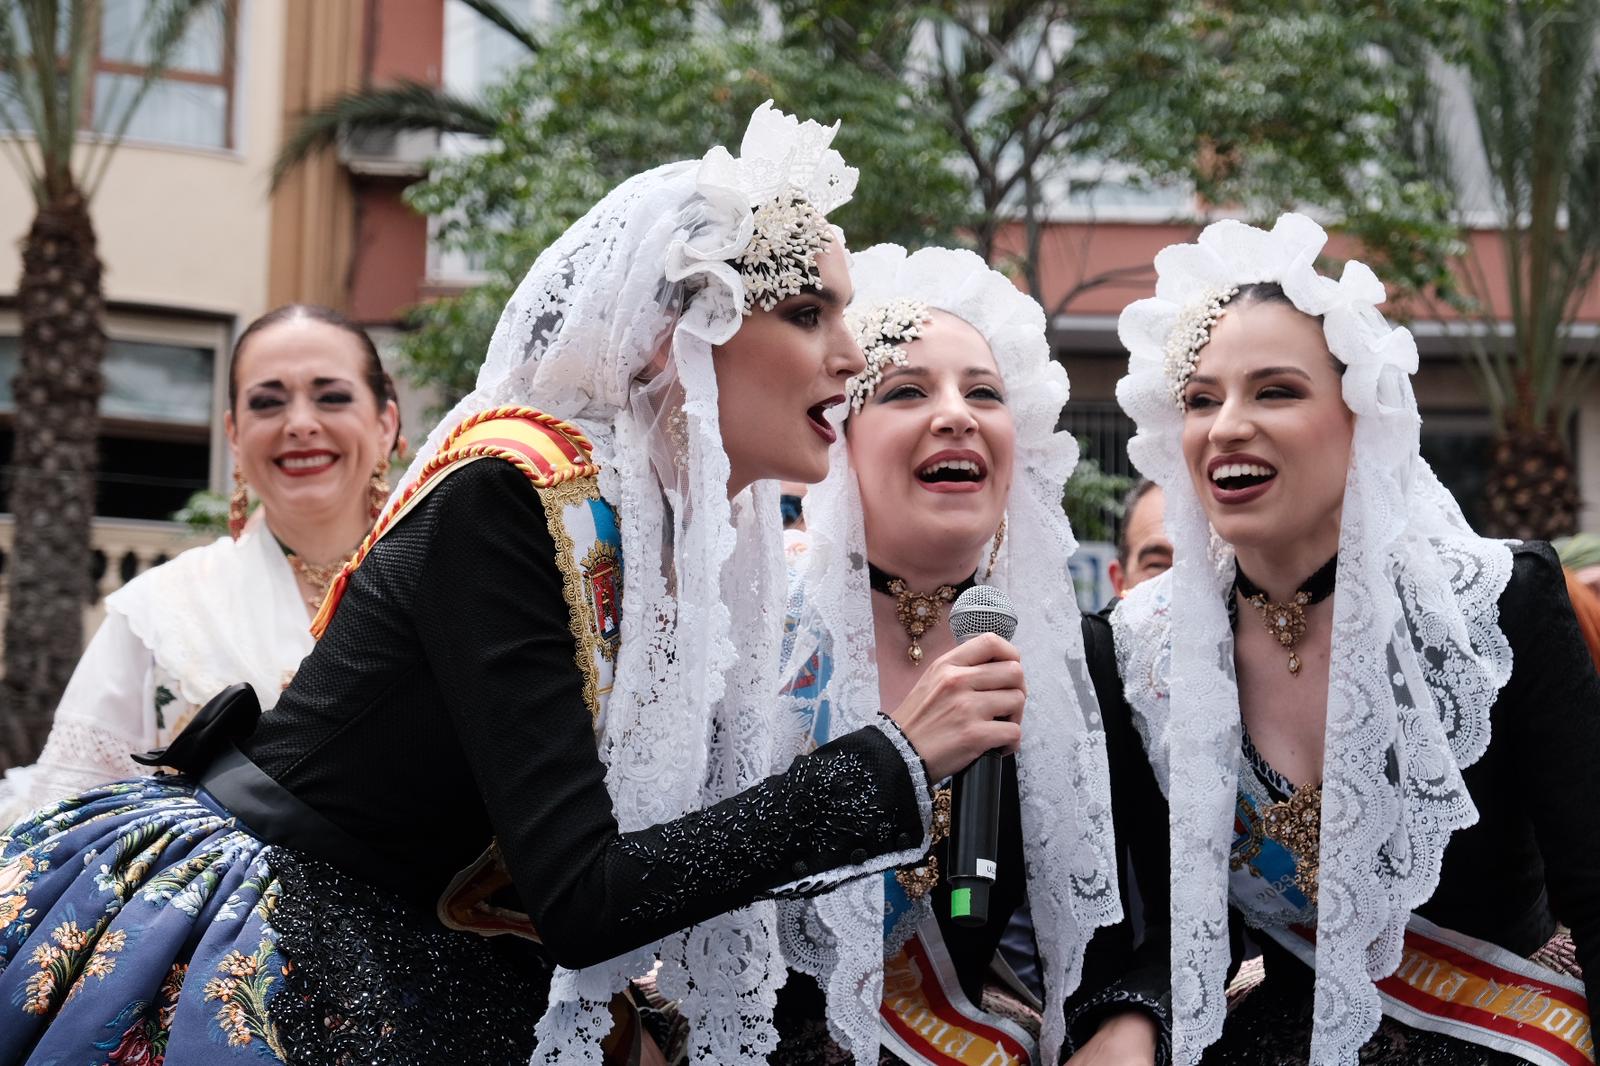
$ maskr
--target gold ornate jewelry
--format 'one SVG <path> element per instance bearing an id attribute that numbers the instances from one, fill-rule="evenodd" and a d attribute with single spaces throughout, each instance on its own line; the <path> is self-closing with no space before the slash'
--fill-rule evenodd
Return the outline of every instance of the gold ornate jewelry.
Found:
<path id="1" fill-rule="evenodd" d="M 908 658 L 913 664 L 920 665 L 924 657 L 919 638 L 939 621 L 943 606 L 953 602 L 956 597 L 955 587 L 943 584 L 932 595 L 912 592 L 901 579 L 895 578 L 889 583 L 889 591 L 897 597 L 896 614 L 911 641 L 907 649 Z"/>
<path id="2" fill-rule="evenodd" d="M 1007 528 L 1007 516 L 1003 514 L 996 533 L 987 563 L 983 580 L 986 584 L 992 577 L 997 561 L 998 556 L 1005 539 Z"/>
<path id="3" fill-rule="evenodd" d="M 1305 784 L 1296 788 L 1288 800 L 1270 804 L 1261 811 L 1262 830 L 1266 837 L 1282 845 L 1295 860 L 1295 882 L 1311 904 L 1316 904 L 1320 866 L 1320 826 L 1322 786 Z"/>
<path id="4" fill-rule="evenodd" d="M 241 535 L 248 520 L 250 507 L 247 482 L 240 466 L 236 464 L 233 468 L 233 479 L 234 487 L 229 503 L 228 529 L 233 540 L 238 540 Z"/>
<path id="5" fill-rule="evenodd" d="M 390 465 L 388 457 L 384 456 L 379 461 L 369 481 L 369 504 L 370 520 L 375 521 L 379 516 L 393 488 L 386 478 Z"/>
<path id="6" fill-rule="evenodd" d="M 1236 569 L 1234 587 L 1242 597 L 1258 611 L 1266 628 L 1289 653 L 1288 668 L 1291 675 L 1298 675 L 1302 665 L 1296 649 L 1306 630 L 1305 608 L 1326 598 L 1334 590 L 1337 561 L 1336 555 L 1308 578 L 1290 600 L 1282 603 L 1269 601 L 1264 590 L 1255 585 L 1240 569 Z M 1229 601 L 1230 618 L 1235 610 L 1231 595 Z"/>
<path id="7" fill-rule="evenodd" d="M 918 667 L 925 657 L 919 639 L 940 621 L 944 608 L 975 583 L 975 574 L 958 585 L 941 585 L 931 593 L 912 592 L 903 580 L 882 570 L 868 561 L 869 585 L 874 591 L 896 597 L 896 614 L 910 641 L 907 651 L 909 661 Z"/>
<path id="8" fill-rule="evenodd" d="M 938 858 L 930 852 L 920 866 L 895 871 L 895 877 L 911 900 L 920 899 L 936 887 L 940 879 Z M 951 787 L 946 785 L 935 789 L 932 797 L 931 844 L 935 846 L 948 837 L 951 824 Z"/>
<path id="9" fill-rule="evenodd" d="M 1268 632 L 1273 634 L 1282 646 L 1289 650 L 1288 668 L 1290 673 L 1297 675 L 1302 666 L 1296 650 L 1297 643 L 1304 635 L 1306 627 L 1304 608 L 1310 601 L 1309 593 L 1298 591 L 1292 600 L 1284 603 L 1267 602 L 1264 593 L 1251 596 L 1247 600 L 1261 615 Z"/>
<path id="10" fill-rule="evenodd" d="M 1295 861 L 1295 884 L 1312 904 L 1316 904 L 1320 866 L 1320 822 L 1322 789 L 1320 785 L 1302 785 L 1294 790 L 1288 800 L 1264 805 L 1249 822 L 1247 839 L 1230 857 L 1230 869 L 1239 870 L 1249 863 L 1253 873 L 1260 874 L 1255 866 L 1264 842 L 1269 839 L 1281 845 Z"/>
<path id="11" fill-rule="evenodd" d="M 316 590 L 313 594 L 305 597 L 306 604 L 314 610 L 320 607 L 334 581 L 343 567 L 347 557 L 330 564 L 320 565 L 307 563 L 293 552 L 286 550 L 286 557 L 292 570 L 298 579 Z"/>

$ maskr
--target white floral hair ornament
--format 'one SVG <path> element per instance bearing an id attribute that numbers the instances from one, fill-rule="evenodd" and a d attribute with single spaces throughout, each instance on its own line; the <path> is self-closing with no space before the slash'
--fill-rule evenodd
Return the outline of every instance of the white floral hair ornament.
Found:
<path id="1" fill-rule="evenodd" d="M 873 395 L 890 367 L 903 367 L 908 364 L 903 349 L 904 345 L 920 337 L 929 317 L 930 309 L 926 303 L 911 299 L 893 299 L 847 313 L 846 320 L 864 356 L 866 368 L 847 382 L 846 393 L 851 412 L 858 412 Z"/>
<path id="2" fill-rule="evenodd" d="M 737 157 L 723 148 L 635 176 L 613 190 L 539 256 L 502 313 L 474 390 L 432 432 L 400 485 L 410 484 L 449 431 L 472 414 L 503 405 L 530 405 L 579 425 L 594 446 L 601 494 L 620 510 L 624 557 L 622 644 L 597 740 L 615 813 L 623 832 L 657 824 L 741 791 L 788 766 L 773 761 L 779 715 L 772 701 L 772 665 L 778 659 L 785 588 L 777 483 L 760 482 L 729 500 L 729 459 L 722 443 L 712 348 L 736 334 L 753 300 L 771 298 L 796 282 L 795 264 L 762 274 L 739 264 L 784 260 L 795 249 L 815 248 L 816 219 L 848 200 L 857 176 L 829 146 L 837 129 L 783 114 L 768 103 L 753 113 Z M 777 1041 L 772 1008 L 786 974 L 778 944 L 774 903 L 762 902 L 714 918 L 615 960 L 575 971 L 557 968 L 537 1031 L 537 1063 L 600 1063 L 613 994 L 660 961 L 658 983 L 689 1021 L 691 1059 L 728 1064 L 761 1064 Z M 761 209 L 785 196 L 808 204 L 805 226 L 779 240 L 759 215 L 787 227 L 784 213 Z"/>
<path id="3" fill-rule="evenodd" d="M 1120 919 L 1102 719 L 1084 660 L 1081 622 L 1068 562 L 1078 546 L 1059 499 L 1079 456 L 1075 438 L 1057 426 L 1069 393 L 1066 370 L 1052 356 L 1041 306 L 971 251 L 880 245 L 852 256 L 858 334 L 875 349 L 877 370 L 905 361 L 905 340 L 921 333 L 935 310 L 961 320 L 978 332 L 994 357 L 1016 433 L 1015 473 L 1006 509 L 1007 533 L 989 581 L 1008 592 L 1023 619 L 1014 640 L 1028 668 L 1028 736 L 1017 759 L 1030 902 L 1041 952 L 1045 994 L 1041 1061 L 1056 1061 L 1065 1030 L 1064 1000 L 1080 980 L 1084 946 L 1096 928 Z M 834 445 L 828 477 L 806 497 L 811 549 L 791 603 L 800 633 L 790 663 L 805 662 L 820 643 L 829 648 L 834 670 L 817 700 L 829 705 L 833 736 L 871 721 L 880 711 L 862 507 L 844 439 Z M 791 965 L 815 976 L 827 995 L 829 1031 L 860 1062 L 876 1062 L 883 959 L 901 948 L 915 914 L 885 936 L 883 878 L 857 878 L 814 901 L 785 905 L 784 942 Z M 863 374 L 850 395 L 862 403 L 877 383 Z"/>
<path id="4" fill-rule="evenodd" d="M 677 244 L 669 254 L 667 277 L 678 281 L 702 272 L 720 279 L 737 298 L 738 310 L 746 315 L 757 306 L 769 311 L 777 302 L 821 282 L 815 259 L 834 237 L 834 228 L 825 220 L 828 213 L 850 199 L 860 175 L 830 146 L 840 126 L 800 120 L 773 109 L 770 99 L 753 113 L 736 159 L 722 146 L 713 147 L 701 160 L 694 179 L 711 218 L 720 223 Z"/>
<path id="5" fill-rule="evenodd" d="M 1321 318 L 1328 350 L 1343 366 L 1341 396 L 1356 418 L 1341 517 L 1326 723 L 1318 903 L 1298 911 L 1278 897 L 1232 898 L 1251 924 L 1269 933 L 1293 922 L 1318 926 L 1311 1062 L 1352 1065 L 1381 1018 L 1375 982 L 1398 966 L 1406 921 L 1437 886 L 1443 851 L 1452 833 L 1478 817 L 1460 773 L 1487 747 L 1490 707 L 1510 675 L 1511 649 L 1498 624 L 1498 601 L 1511 576 L 1511 554 L 1505 544 L 1476 537 L 1419 452 L 1420 418 L 1409 378 L 1419 363 L 1411 333 L 1388 325 L 1376 308 L 1385 288 L 1368 267 L 1352 260 L 1337 281 L 1314 270 L 1327 235 L 1308 217 L 1286 213 L 1269 232 L 1231 220 L 1212 224 L 1194 244 L 1171 246 L 1156 256 L 1156 295 L 1124 310 L 1118 333 L 1130 353 L 1129 372 L 1117 385 L 1118 400 L 1137 425 L 1128 453 L 1140 471 L 1166 489 L 1165 522 L 1175 550 L 1172 570 L 1133 589 L 1113 617 L 1121 676 L 1171 813 L 1173 1060 L 1192 1065 L 1222 1032 L 1228 961 L 1229 854 L 1241 752 L 1238 692 L 1233 673 L 1233 637 L 1225 605 L 1234 574 L 1232 551 L 1211 529 L 1188 476 L 1180 442 L 1185 413 L 1174 397 L 1177 346 L 1189 344 L 1193 307 L 1207 307 L 1217 294 L 1254 283 L 1277 282 L 1298 311 Z"/>

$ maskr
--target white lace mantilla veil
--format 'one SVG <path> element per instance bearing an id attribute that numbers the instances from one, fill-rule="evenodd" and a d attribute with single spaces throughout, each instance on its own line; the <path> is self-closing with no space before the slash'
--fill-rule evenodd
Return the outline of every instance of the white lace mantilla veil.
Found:
<path id="1" fill-rule="evenodd" d="M 990 583 L 1007 591 L 1021 618 L 1014 641 L 1022 657 L 1029 689 L 1018 769 L 1029 895 L 1046 979 L 1043 1061 L 1054 1062 L 1064 1035 L 1063 1000 L 1079 983 L 1084 947 L 1095 929 L 1122 917 L 1116 877 L 1107 762 L 1101 716 L 1085 662 L 1079 612 L 1067 561 L 1078 547 L 1061 504 L 1064 485 L 1079 457 L 1076 439 L 1056 426 L 1069 392 L 1067 373 L 1051 356 L 1041 306 L 970 251 L 928 247 L 909 255 L 897 245 L 880 245 L 853 256 L 854 309 L 910 298 L 963 319 L 985 337 L 997 361 L 1017 432 L 1015 477 L 1007 506 L 1007 530 Z M 834 669 L 820 700 L 829 703 L 833 736 L 868 723 L 879 711 L 878 677 L 863 519 L 857 483 L 843 438 L 833 447 L 828 478 L 808 493 L 806 513 L 811 546 L 793 603 L 802 610 L 797 632 L 829 644 Z M 829 1030 L 858 1062 L 876 1062 L 884 958 L 902 945 L 883 943 L 884 879 L 876 877 L 851 882 L 811 901 L 785 904 L 784 935 L 792 966 L 815 975 L 827 994 Z M 798 642 L 790 662 L 804 662 L 812 651 Z"/>
<path id="2" fill-rule="evenodd" d="M 824 214 L 848 200 L 858 177 L 829 146 L 836 130 L 773 111 L 769 101 L 753 114 L 737 159 L 719 145 L 701 159 L 664 165 L 620 184 L 540 255 L 504 310 L 474 389 L 431 433 L 401 484 L 410 484 L 449 430 L 474 412 L 521 403 L 577 423 L 595 445 L 602 495 L 619 510 L 624 556 L 623 639 L 599 747 L 616 816 L 623 832 L 646 828 L 742 791 L 772 773 L 773 696 L 785 596 L 777 485 L 763 482 L 728 500 L 729 460 L 722 447 L 711 346 L 730 340 L 742 323 L 747 287 L 732 261 L 751 244 L 754 208 L 796 191 Z M 600 1063 L 612 995 L 661 959 L 660 990 L 680 1002 L 692 1026 L 691 1053 L 696 1062 L 762 1063 L 777 1042 L 770 1016 L 785 973 L 777 946 L 775 906 L 767 901 L 723 915 L 626 956 L 577 971 L 557 968 L 534 1062 Z M 640 377 L 665 362 L 646 387 Z"/>
<path id="3" fill-rule="evenodd" d="M 1228 947 L 1228 866 L 1241 748 L 1232 636 L 1225 605 L 1234 570 L 1231 549 L 1212 533 L 1184 466 L 1180 445 L 1182 418 L 1163 367 L 1164 346 L 1184 311 L 1233 286 L 1277 281 L 1298 310 L 1323 319 L 1327 347 L 1343 363 L 1342 396 L 1356 417 L 1340 530 L 1325 740 L 1312 1063 L 1352 1063 L 1381 1018 L 1375 982 L 1396 970 L 1409 913 L 1437 888 L 1442 854 L 1451 834 L 1478 818 L 1459 771 L 1479 759 L 1489 743 L 1490 707 L 1511 673 L 1511 648 L 1498 623 L 1498 601 L 1511 576 L 1510 547 L 1476 536 L 1419 452 L 1420 418 L 1410 379 L 1419 361 L 1411 333 L 1388 325 L 1376 308 L 1387 295 L 1380 280 L 1361 262 L 1349 261 L 1339 281 L 1315 273 L 1314 262 L 1327 240 L 1322 228 L 1304 216 L 1286 213 L 1269 233 L 1231 220 L 1209 225 L 1194 244 L 1168 247 L 1156 257 L 1157 295 L 1126 308 L 1118 328 L 1131 360 L 1116 396 L 1138 428 L 1128 451 L 1138 469 L 1166 489 L 1166 527 L 1175 547 L 1173 570 L 1134 589 L 1113 618 L 1122 677 L 1156 774 L 1170 802 L 1173 1036 L 1176 1062 L 1193 1064 L 1222 1031 Z M 1246 913 L 1254 925 L 1268 924 L 1267 915 Z"/>

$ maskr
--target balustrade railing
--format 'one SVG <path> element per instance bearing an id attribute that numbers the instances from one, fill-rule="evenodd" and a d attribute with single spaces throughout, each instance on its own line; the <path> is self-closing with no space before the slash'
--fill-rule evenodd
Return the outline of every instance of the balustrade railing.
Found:
<path id="1" fill-rule="evenodd" d="M 124 519 L 95 518 L 92 531 L 91 588 L 84 609 L 85 642 L 104 619 L 104 598 L 139 574 L 189 548 L 206 542 L 207 538 L 175 523 Z M 8 607 L 7 589 L 10 573 L 14 526 L 12 515 L 0 514 L 0 620 Z"/>

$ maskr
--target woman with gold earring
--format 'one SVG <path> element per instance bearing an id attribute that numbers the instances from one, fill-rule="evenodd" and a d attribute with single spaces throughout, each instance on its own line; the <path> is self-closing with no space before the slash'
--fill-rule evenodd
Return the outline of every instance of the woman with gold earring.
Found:
<path id="1" fill-rule="evenodd" d="M 229 512 L 230 537 L 186 552 L 138 577 L 106 598 L 107 617 L 83 655 L 56 713 L 54 725 L 38 764 L 12 770 L 0 784 L 0 823 L 8 824 L 28 810 L 87 787 L 145 772 L 128 755 L 166 745 L 213 694 L 239 679 L 249 679 L 269 707 L 314 643 L 308 626 L 334 574 L 359 544 L 391 490 L 386 477 L 391 453 L 401 442 L 392 385 L 367 334 L 332 309 L 291 304 L 268 313 L 245 328 L 235 345 L 229 369 L 230 408 L 224 419 L 235 462 Z"/>
<path id="2" fill-rule="evenodd" d="M 816 1043 L 836 1042 L 859 1062 L 948 1063 L 952 1045 L 993 1061 L 1058 1062 L 1105 1025 L 1129 1029 L 1153 1059 L 1161 1038 L 1161 981 L 1148 998 L 1131 986 L 1119 988 L 1116 1006 L 1069 996 L 1081 982 L 1089 939 L 1121 915 L 1110 797 L 1118 753 L 1139 770 L 1144 762 L 1125 720 L 1114 738 L 1102 724 L 1068 561 L 1076 545 L 1060 501 L 1078 449 L 1056 425 L 1068 392 L 1066 373 L 1051 358 L 1041 307 L 970 251 L 883 245 L 854 256 L 852 319 L 868 365 L 850 384 L 848 413 L 828 478 L 807 495 L 809 549 L 797 568 L 788 659 L 801 748 L 823 742 L 881 706 L 892 706 L 957 645 L 948 620 L 957 596 L 975 584 L 994 585 L 1011 597 L 1019 619 L 1014 641 L 1026 681 L 1028 723 L 1019 753 L 1003 763 L 1000 847 L 985 923 L 954 919 L 955 894 L 948 888 L 952 785 L 936 787 L 934 847 L 909 869 L 839 887 L 787 922 L 790 962 L 817 981 L 792 980 L 782 1014 Z M 1042 1009 L 985 986 L 1001 932 L 1027 895 L 1044 960 Z"/>

